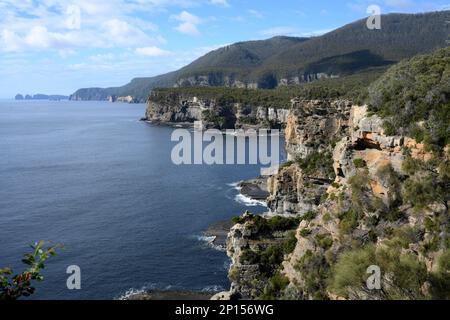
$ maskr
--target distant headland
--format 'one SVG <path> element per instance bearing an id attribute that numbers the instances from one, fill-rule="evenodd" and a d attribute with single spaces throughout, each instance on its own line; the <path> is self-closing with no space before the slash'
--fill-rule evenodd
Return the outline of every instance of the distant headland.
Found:
<path id="1" fill-rule="evenodd" d="M 27 95 L 18 94 L 15 96 L 15 100 L 52 100 L 56 101 L 63 100 L 68 100 L 69 98 L 69 96 L 59 95 L 53 95 L 37 94 L 33 95 L 25 94 Z"/>

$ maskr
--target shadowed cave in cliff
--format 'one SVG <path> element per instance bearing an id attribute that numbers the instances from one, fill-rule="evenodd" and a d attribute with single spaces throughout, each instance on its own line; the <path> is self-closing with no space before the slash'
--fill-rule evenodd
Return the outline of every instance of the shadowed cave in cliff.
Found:
<path id="1" fill-rule="evenodd" d="M 363 151 L 369 149 L 374 149 L 379 150 L 381 151 L 382 149 L 379 143 L 368 138 L 365 137 L 360 139 L 357 140 L 355 146 L 354 145 L 354 150 L 359 151 Z M 367 134 L 365 133 L 364 133 L 364 136 Z"/>

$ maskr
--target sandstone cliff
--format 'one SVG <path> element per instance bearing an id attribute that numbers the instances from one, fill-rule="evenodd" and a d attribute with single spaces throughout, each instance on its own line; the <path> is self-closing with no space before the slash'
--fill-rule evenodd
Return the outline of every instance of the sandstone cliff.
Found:
<path id="1" fill-rule="evenodd" d="M 240 103 L 231 103 L 218 101 L 215 99 L 205 98 L 175 93 L 170 94 L 162 98 L 154 91 L 149 98 L 145 119 L 150 122 L 167 124 L 186 123 L 190 124 L 196 121 L 202 121 L 205 127 L 210 128 L 227 129 L 256 128 L 260 127 L 267 128 L 277 128 L 285 125 L 287 121 L 288 109 L 277 108 L 265 107 L 254 105 L 244 105 Z"/>
<path id="2" fill-rule="evenodd" d="M 439 154 L 426 150 L 425 146 L 406 136 L 389 136 L 385 134 L 382 119 L 369 113 L 366 106 L 353 105 L 348 101 L 306 101 L 294 100 L 286 122 L 285 137 L 290 161 L 282 167 L 277 175 L 269 177 L 267 183 L 270 194 L 268 201 L 270 212 L 264 219 L 264 223 L 246 213 L 232 229 L 228 241 L 228 254 L 232 261 L 229 276 L 232 282 L 230 295 L 253 299 L 393 299 L 449 298 L 450 282 L 448 273 L 449 251 L 449 199 L 439 191 L 429 198 L 422 193 L 434 194 L 433 188 L 438 189 L 446 186 L 448 167 L 449 151 Z M 295 231 L 261 228 L 267 223 L 272 226 L 274 219 L 298 219 Z M 367 269 L 371 266 L 380 267 L 381 290 L 367 288 Z M 285 226 L 278 221 L 277 225 Z"/>

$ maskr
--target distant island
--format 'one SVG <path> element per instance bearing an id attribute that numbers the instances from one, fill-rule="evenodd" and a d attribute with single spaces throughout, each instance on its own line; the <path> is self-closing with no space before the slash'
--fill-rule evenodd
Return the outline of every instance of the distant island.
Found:
<path id="1" fill-rule="evenodd" d="M 15 96 L 15 100 L 54 100 L 52 101 L 68 100 L 69 98 L 69 96 L 59 95 L 50 95 L 40 94 L 30 95 L 28 94 L 24 95 L 20 94 L 18 94 Z"/>

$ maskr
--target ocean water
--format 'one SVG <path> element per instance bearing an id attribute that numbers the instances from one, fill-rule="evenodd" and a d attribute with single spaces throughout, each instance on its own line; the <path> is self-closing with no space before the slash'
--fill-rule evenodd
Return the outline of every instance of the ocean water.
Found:
<path id="1" fill-rule="evenodd" d="M 115 299 L 131 290 L 158 289 L 211 291 L 227 289 L 229 285 L 227 277 L 228 261 L 226 254 L 210 247 L 201 234 L 211 224 L 240 214 L 246 210 L 263 213 L 267 208 L 239 196 L 234 182 L 258 176 L 260 167 L 255 165 L 215 166 L 175 166 L 170 157 L 174 143 L 170 139 L 173 128 L 152 125 L 138 121 L 144 114 L 145 105 L 114 104 L 99 102 L 0 101 L 0 267 L 9 266 L 17 271 L 23 268 L 21 262 L 22 254 L 29 251 L 28 245 L 40 240 L 48 240 L 66 245 L 56 257 L 51 259 L 44 270 L 45 281 L 36 286 L 37 290 L 31 299 Z M 68 290 L 66 268 L 71 265 L 78 265 L 81 269 L 81 290 Z"/>

